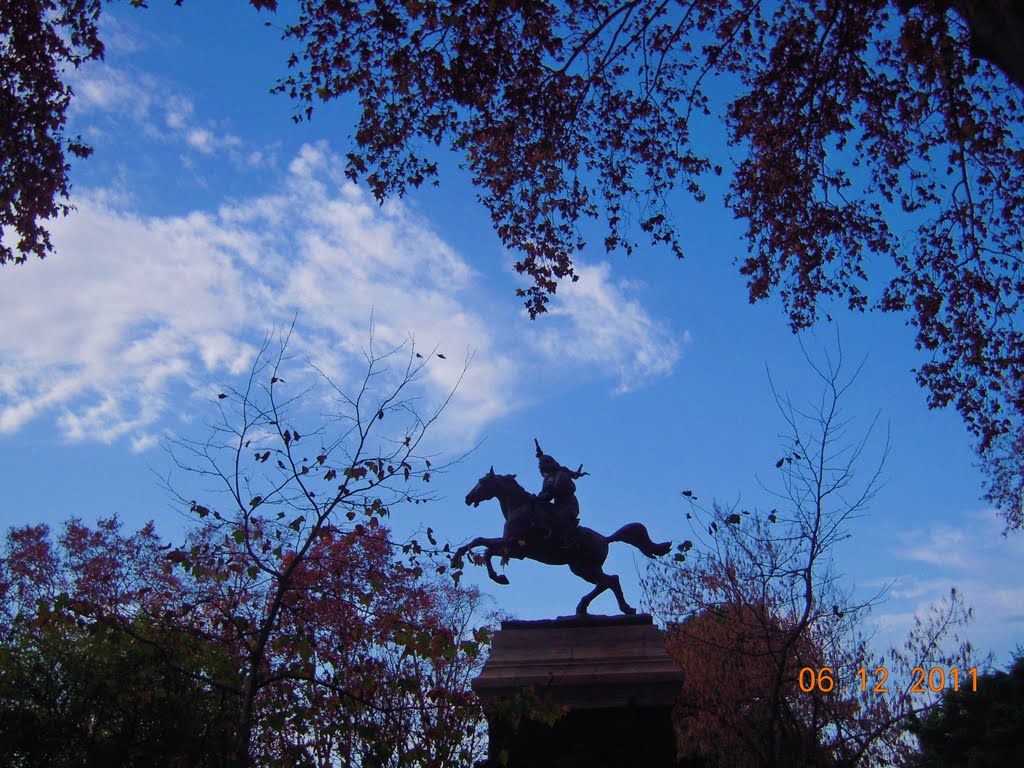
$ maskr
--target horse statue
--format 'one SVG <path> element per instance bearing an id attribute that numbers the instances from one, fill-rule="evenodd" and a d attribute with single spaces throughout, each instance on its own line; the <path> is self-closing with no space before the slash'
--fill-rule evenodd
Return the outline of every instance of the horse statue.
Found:
<path id="1" fill-rule="evenodd" d="M 459 564 L 467 552 L 477 547 L 484 547 L 483 556 L 489 577 L 497 583 L 507 586 L 509 579 L 495 572 L 491 559 L 496 555 L 502 558 L 503 564 L 510 559 L 529 559 L 552 565 L 568 565 L 573 573 L 596 587 L 583 597 L 576 608 L 576 615 L 586 615 L 590 602 L 609 588 L 614 593 L 623 614 L 635 614 L 636 610 L 625 601 L 618 576 L 606 574 L 602 568 L 607 556 L 609 542 L 623 542 L 633 545 L 649 558 L 667 554 L 671 548 L 671 542 L 653 543 L 644 525 L 634 522 L 624 526 L 610 536 L 604 536 L 589 528 L 578 526 L 570 535 L 569 547 L 550 537 L 550 530 L 544 523 L 544 508 L 535 495 L 520 486 L 515 475 L 500 475 L 491 470 L 480 479 L 465 498 L 466 505 L 477 507 L 481 502 L 497 498 L 505 521 L 503 536 L 496 538 L 479 537 L 456 549 L 452 563 Z"/>

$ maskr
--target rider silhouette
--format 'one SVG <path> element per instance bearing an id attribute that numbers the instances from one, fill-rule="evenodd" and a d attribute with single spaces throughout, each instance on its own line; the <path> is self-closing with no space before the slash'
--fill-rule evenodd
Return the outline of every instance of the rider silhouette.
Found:
<path id="1" fill-rule="evenodd" d="M 541 503 L 548 513 L 547 519 L 541 521 L 541 525 L 547 528 L 547 538 L 554 538 L 560 548 L 569 549 L 574 539 L 573 534 L 579 525 L 579 506 L 575 494 L 576 488 L 574 480 L 589 474 L 582 471 L 582 466 L 575 472 L 563 466 L 551 456 L 544 454 L 540 447 L 539 442 L 535 439 L 539 470 L 544 479 L 542 489 L 535 497 L 536 501 Z"/>

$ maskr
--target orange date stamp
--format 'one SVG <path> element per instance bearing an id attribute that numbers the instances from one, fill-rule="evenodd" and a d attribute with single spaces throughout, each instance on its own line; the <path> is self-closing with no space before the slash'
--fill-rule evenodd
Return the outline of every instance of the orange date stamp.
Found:
<path id="1" fill-rule="evenodd" d="M 947 669 L 936 665 L 926 670 L 922 667 L 914 667 L 911 672 L 913 679 L 908 689 L 910 693 L 940 692 L 951 686 L 954 691 L 959 691 L 963 683 L 965 691 L 969 680 L 971 691 L 977 691 L 977 668 L 973 667 L 962 673 L 958 666 Z M 799 671 L 798 682 L 801 691 L 806 692 L 818 691 L 828 693 L 836 689 L 837 682 L 834 670 L 830 667 L 804 667 Z M 857 670 L 855 677 L 859 679 L 860 691 L 866 692 L 870 684 L 872 692 L 881 693 L 890 692 L 887 683 L 889 672 L 886 667 L 880 665 L 872 672 L 863 667 Z M 839 692 L 847 692 L 849 687 L 841 684 Z"/>

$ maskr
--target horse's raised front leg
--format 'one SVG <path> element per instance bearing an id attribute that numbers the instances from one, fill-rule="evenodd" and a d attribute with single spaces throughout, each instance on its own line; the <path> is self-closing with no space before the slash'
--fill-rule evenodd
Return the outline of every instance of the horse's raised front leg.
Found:
<path id="1" fill-rule="evenodd" d="M 489 578 L 501 585 L 509 585 L 509 580 L 505 575 L 496 573 L 493 566 L 492 558 L 495 554 L 503 552 L 504 538 L 490 538 L 478 537 L 457 549 L 452 559 L 453 566 L 462 560 L 466 553 L 473 548 L 482 546 L 486 549 L 483 555 Z"/>
<path id="2" fill-rule="evenodd" d="M 509 579 L 503 574 L 497 574 L 493 567 L 492 560 L 493 554 L 494 554 L 490 547 L 484 553 L 486 567 L 490 578 L 497 583 L 503 585 L 509 585 Z"/>
<path id="3" fill-rule="evenodd" d="M 452 565 L 455 566 L 457 562 L 462 561 L 467 552 L 472 549 L 481 546 L 490 548 L 495 541 L 501 541 L 496 539 L 481 537 L 477 537 L 468 543 L 458 548 L 452 557 Z"/>

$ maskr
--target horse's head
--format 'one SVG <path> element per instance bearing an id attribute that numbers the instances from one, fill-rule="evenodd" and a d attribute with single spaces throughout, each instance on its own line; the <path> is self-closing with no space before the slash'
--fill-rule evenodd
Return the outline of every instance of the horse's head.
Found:
<path id="1" fill-rule="evenodd" d="M 482 501 L 486 501 L 494 498 L 501 494 L 506 481 L 510 479 L 514 482 L 515 475 L 497 475 L 494 471 L 492 466 L 487 474 L 480 478 L 472 490 L 466 495 L 465 500 L 466 505 L 478 506 Z"/>

